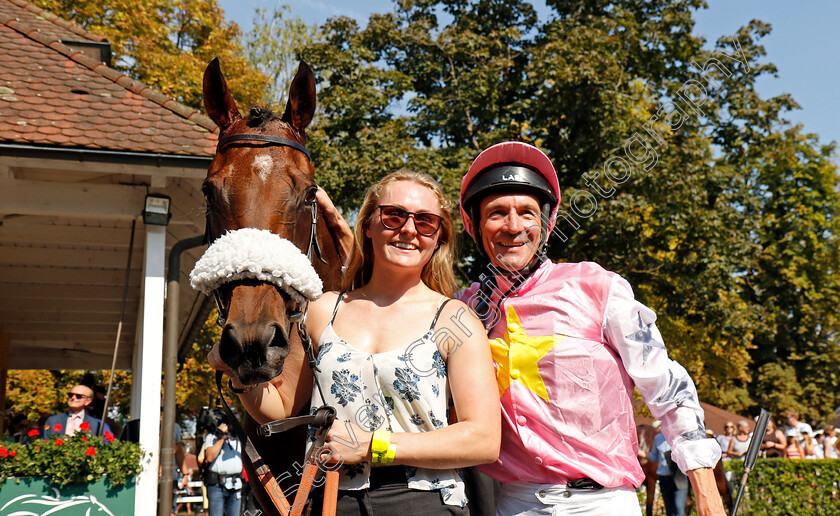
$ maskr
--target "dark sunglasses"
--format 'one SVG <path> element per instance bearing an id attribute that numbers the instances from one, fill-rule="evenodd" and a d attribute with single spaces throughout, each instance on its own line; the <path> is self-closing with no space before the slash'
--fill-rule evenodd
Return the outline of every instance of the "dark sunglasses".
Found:
<path id="1" fill-rule="evenodd" d="M 67 395 L 69 399 L 75 399 L 73 398 L 84 399 L 88 398 L 90 397 L 83 394 L 82 394 L 71 392 Z"/>
<path id="2" fill-rule="evenodd" d="M 407 222 L 410 217 L 414 217 L 414 226 L 418 233 L 424 236 L 432 236 L 439 230 L 442 222 L 442 217 L 433 213 L 425 212 L 411 212 L 397 206 L 387 205 L 379 205 L 380 216 L 380 220 L 384 227 L 391 230 L 396 230 L 402 228 Z"/>

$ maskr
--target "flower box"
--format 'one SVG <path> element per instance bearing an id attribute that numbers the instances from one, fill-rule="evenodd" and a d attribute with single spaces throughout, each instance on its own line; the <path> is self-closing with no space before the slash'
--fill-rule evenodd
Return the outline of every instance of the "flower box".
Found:
<path id="1" fill-rule="evenodd" d="M 58 516 L 112 515 L 117 516 L 133 514 L 135 499 L 135 484 L 134 477 L 127 478 L 124 484 L 114 486 L 104 478 L 87 484 L 70 484 L 60 487 L 51 485 L 45 477 L 10 477 L 4 482 L 0 491 L 0 516 L 16 514 L 37 515 L 48 514 Z"/>

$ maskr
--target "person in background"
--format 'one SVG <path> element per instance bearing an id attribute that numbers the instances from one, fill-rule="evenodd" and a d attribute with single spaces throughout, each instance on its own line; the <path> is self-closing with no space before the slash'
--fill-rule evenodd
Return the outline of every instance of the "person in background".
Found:
<path id="1" fill-rule="evenodd" d="M 12 418 L 9 424 L 9 436 L 3 439 L 4 442 L 17 443 L 25 443 L 29 441 L 31 437 L 27 434 L 33 429 L 33 424 L 22 414 L 18 414 Z"/>
<path id="2" fill-rule="evenodd" d="M 43 435 L 46 440 L 55 435 L 66 435 L 71 436 L 82 429 L 83 423 L 87 424 L 92 435 L 97 435 L 102 424 L 101 420 L 88 415 L 85 409 L 92 401 L 94 393 L 92 389 L 84 385 L 75 385 L 68 394 L 68 412 L 51 416 L 46 420 Z M 106 422 L 104 431 L 110 432 L 110 428 Z"/>
<path id="3" fill-rule="evenodd" d="M 242 445 L 235 435 L 229 435 L 227 418 L 223 417 L 217 428 L 216 432 L 207 434 L 204 441 L 205 453 L 205 463 L 209 464 L 205 473 L 204 482 L 207 490 L 208 506 L 208 516 L 239 516 L 240 512 L 243 481 L 242 474 L 243 469 L 242 454 Z"/>
<path id="4" fill-rule="evenodd" d="M 815 450 L 815 442 L 811 435 L 807 433 L 803 432 L 802 437 L 803 442 L 802 447 L 805 459 L 815 459 L 817 458 Z"/>
<path id="5" fill-rule="evenodd" d="M 779 458 L 784 457 L 785 454 L 786 442 L 784 434 L 781 430 L 777 428 L 773 419 L 771 417 L 768 422 L 765 434 L 761 445 L 761 449 L 765 458 Z"/>
<path id="6" fill-rule="evenodd" d="M 823 434 L 824 433 L 825 436 L 823 444 L 825 458 L 838 458 L 838 450 L 835 445 L 839 442 L 838 440 L 837 431 L 834 425 L 829 424 L 825 426 Z"/>
<path id="7" fill-rule="evenodd" d="M 802 434 L 806 433 L 810 436 L 813 432 L 812 427 L 807 423 L 802 422 L 799 420 L 800 414 L 794 410 L 789 410 L 786 414 L 786 421 L 787 425 L 785 435 L 787 435 L 787 429 L 794 429 L 800 446 L 804 448 L 805 440 Z"/>
<path id="8" fill-rule="evenodd" d="M 803 450 L 798 440 L 799 435 L 794 428 L 789 428 L 785 431 L 786 443 L 787 441 L 786 449 L 786 453 L 785 457 L 791 459 L 802 459 L 804 455 Z"/>
<path id="9" fill-rule="evenodd" d="M 814 451 L 815 459 L 822 459 L 826 458 L 825 453 L 824 443 L 825 437 L 823 430 L 816 430 L 814 437 Z"/>
<path id="10" fill-rule="evenodd" d="M 730 442 L 735 433 L 735 423 L 731 421 L 726 421 L 724 428 L 724 434 L 720 434 L 715 437 L 716 440 L 720 445 L 722 452 L 721 456 L 721 460 L 731 460 L 727 452 L 728 451 Z"/>
<path id="11" fill-rule="evenodd" d="M 730 441 L 727 454 L 731 459 L 741 458 L 746 454 L 749 444 L 750 436 L 749 423 L 745 420 L 740 420 L 737 427 L 737 432 Z"/>
<path id="12" fill-rule="evenodd" d="M 671 448 L 662 433 L 658 433 L 655 437 L 652 449 L 649 456 L 651 461 L 658 462 L 657 473 L 658 480 L 667 516 L 685 516 L 685 507 L 688 491 L 688 479 L 676 466 L 671 458 Z"/>

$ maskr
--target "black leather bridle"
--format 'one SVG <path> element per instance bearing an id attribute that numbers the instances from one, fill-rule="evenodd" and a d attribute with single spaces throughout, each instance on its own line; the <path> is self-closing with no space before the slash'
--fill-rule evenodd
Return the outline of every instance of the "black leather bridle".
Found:
<path id="1" fill-rule="evenodd" d="M 266 437 L 303 425 L 311 425 L 317 428 L 314 450 L 320 449 L 324 446 L 326 435 L 335 417 L 335 408 L 324 404 L 313 414 L 288 418 L 260 425 L 256 430 L 259 435 Z M 270 478 L 273 486 L 278 487 L 268 466 L 263 460 L 225 400 L 222 390 L 222 371 L 216 371 L 216 384 L 223 409 L 232 425 L 234 432 L 244 445 L 245 452 L 260 478 Z M 243 133 L 227 136 L 219 139 L 216 152 L 220 152 L 226 145 L 236 142 L 256 142 L 292 148 L 304 154 L 307 160 L 311 160 L 309 151 L 301 143 L 288 139 L 265 134 Z M 297 324 L 297 330 L 309 365 L 313 371 L 319 371 L 310 337 L 303 322 L 310 302 L 307 300 L 289 315 L 289 336 L 293 325 Z M 306 195 L 305 203 L 310 209 L 310 234 L 305 255 L 313 265 L 315 256 L 326 265 L 316 235 L 318 209 L 313 190 Z M 212 291 L 219 313 L 217 324 L 223 327 L 229 313 L 218 287 Z M 206 245 L 212 243 L 208 209 L 206 222 L 205 241 Z M 279 510 L 277 493 L 268 493 Z M 229 388 L 238 393 L 244 392 L 233 387 L 229 380 Z M 315 377 L 315 384 L 320 393 L 321 388 Z M 281 492 L 279 499 L 286 501 Z M 317 471 L 319 477 L 322 472 L 319 467 Z M 326 399 L 321 392 L 321 400 Z"/>
<path id="2" fill-rule="evenodd" d="M 309 162 L 311 159 L 311 155 L 304 145 L 296 141 L 271 135 L 252 133 L 240 133 L 220 138 L 215 152 L 219 153 L 227 144 L 238 142 L 257 142 L 292 148 L 304 154 Z M 310 209 L 310 233 L 306 251 L 307 258 L 314 264 L 315 255 L 323 264 L 327 263 L 323 258 L 316 234 L 318 209 L 313 190 L 311 198 L 308 193 L 305 203 Z M 227 318 L 228 310 L 218 289 L 214 289 L 212 294 L 218 309 L 217 325 L 223 327 Z M 306 303 L 302 311 L 298 309 L 290 315 L 290 323 L 300 322 L 305 314 L 308 303 Z M 211 233 L 209 220 L 210 214 L 209 209 L 206 214 L 205 244 L 211 244 L 213 240 Z M 302 326 L 299 324 L 299 333 Z"/>

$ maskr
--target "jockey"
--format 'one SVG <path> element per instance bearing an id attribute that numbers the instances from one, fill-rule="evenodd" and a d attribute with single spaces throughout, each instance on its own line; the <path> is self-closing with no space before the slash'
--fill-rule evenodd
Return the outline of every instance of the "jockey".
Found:
<path id="1" fill-rule="evenodd" d="M 704 415 L 692 380 L 682 366 L 669 358 L 652 310 L 635 300 L 631 287 L 624 278 L 593 263 L 551 263 L 543 253 L 553 228 L 561 195 L 557 174 L 548 157 L 535 147 L 519 142 L 504 142 L 486 149 L 474 160 L 461 184 L 460 205 L 465 229 L 475 241 L 479 252 L 492 261 L 488 271 L 460 296 L 485 323 L 495 364 L 502 414 L 502 442 L 498 461 L 478 468 L 502 483 L 497 514 L 641 514 L 634 490 L 645 478 L 637 459 L 638 445 L 635 430 L 633 392 L 637 387 L 654 417 L 662 421 L 662 432 L 672 448 L 672 459 L 689 477 L 695 490 L 699 514 L 725 514 L 711 471 L 721 456 L 718 442 L 705 436 Z"/>

